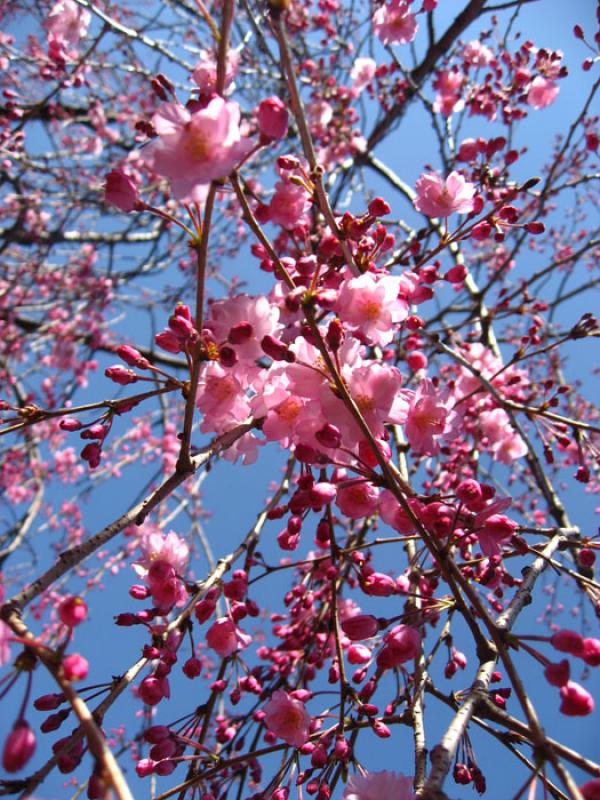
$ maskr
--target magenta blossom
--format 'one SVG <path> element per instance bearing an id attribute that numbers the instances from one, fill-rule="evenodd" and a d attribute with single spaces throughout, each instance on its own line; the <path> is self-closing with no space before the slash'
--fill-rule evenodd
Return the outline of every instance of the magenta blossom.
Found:
<path id="1" fill-rule="evenodd" d="M 445 181 L 438 173 L 426 173 L 416 182 L 416 191 L 417 195 L 414 201 L 415 207 L 424 214 L 430 217 L 438 217 L 445 218 L 454 213 L 466 214 L 472 212 L 475 193 L 475 186 L 467 181 L 457 172 L 453 170 Z"/>
<path id="2" fill-rule="evenodd" d="M 271 699 L 265 708 L 265 725 L 274 734 L 289 744 L 295 747 L 300 747 L 308 740 L 310 721 L 310 717 L 303 702 L 292 697 L 282 690 L 277 690 L 273 694 Z"/>
<path id="3" fill-rule="evenodd" d="M 206 635 L 206 643 L 212 649 L 222 658 L 229 657 L 238 650 L 247 647 L 251 641 L 251 637 L 236 626 L 234 622 L 228 617 L 223 616 L 217 619 L 209 629 Z"/>

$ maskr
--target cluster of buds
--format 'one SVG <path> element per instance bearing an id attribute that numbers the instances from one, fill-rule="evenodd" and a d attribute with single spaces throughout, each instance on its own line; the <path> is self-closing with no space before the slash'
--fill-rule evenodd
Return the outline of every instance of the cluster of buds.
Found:
<path id="1" fill-rule="evenodd" d="M 175 307 L 174 312 L 168 320 L 168 327 L 156 335 L 155 340 L 157 345 L 162 349 L 170 353 L 175 354 L 182 352 L 189 352 L 192 347 L 199 341 L 199 334 L 195 326 L 191 311 L 187 305 L 180 303 Z"/>

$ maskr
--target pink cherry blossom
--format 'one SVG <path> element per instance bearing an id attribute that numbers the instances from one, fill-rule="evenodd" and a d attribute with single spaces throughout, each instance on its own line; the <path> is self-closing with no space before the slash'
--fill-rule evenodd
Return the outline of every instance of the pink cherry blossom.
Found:
<path id="1" fill-rule="evenodd" d="M 425 379 L 420 384 L 410 403 L 406 420 L 406 436 L 411 446 L 417 452 L 428 454 L 434 454 L 439 451 L 440 441 L 445 437 L 452 437 L 458 418 L 457 413 L 452 410 L 454 400 L 448 391 L 441 391 L 436 389 L 431 381 Z"/>
<path id="2" fill-rule="evenodd" d="M 170 530 L 166 535 L 157 530 L 149 529 L 142 534 L 140 541 L 141 557 L 134 562 L 133 566 L 137 574 L 141 577 L 145 577 L 153 564 L 159 561 L 164 562 L 172 567 L 176 573 L 181 574 L 185 571 L 189 555 L 189 546 L 174 532 Z"/>
<path id="3" fill-rule="evenodd" d="M 554 81 L 537 75 L 533 80 L 530 85 L 527 95 L 527 103 L 535 109 L 539 110 L 545 108 L 553 103 L 556 99 L 560 90 Z"/>
<path id="4" fill-rule="evenodd" d="M 74 46 L 86 35 L 91 19 L 91 13 L 79 5 L 73 0 L 59 0 L 51 9 L 45 24 L 48 35 L 48 39 L 62 46 Z"/>
<path id="5" fill-rule="evenodd" d="M 274 223 L 279 225 L 288 230 L 293 228 L 303 217 L 307 213 L 311 206 L 312 202 L 305 189 L 301 186 L 283 181 L 278 181 L 275 186 L 275 192 L 268 207 L 269 219 Z"/>
<path id="6" fill-rule="evenodd" d="M 377 510 L 378 490 L 373 486 L 367 482 L 361 481 L 339 489 L 336 498 L 336 504 L 345 515 L 354 519 L 359 518 L 373 514 Z"/>
<path id="7" fill-rule="evenodd" d="M 406 44 L 414 41 L 418 28 L 418 24 L 414 15 L 410 10 L 409 3 L 402 0 L 391 0 L 391 1 L 377 9 L 373 16 L 373 31 L 384 44 Z"/>
<path id="8" fill-rule="evenodd" d="M 206 643 L 212 649 L 222 658 L 228 657 L 239 650 L 248 646 L 253 638 L 237 627 L 231 618 L 224 616 L 217 619 L 209 629 L 206 634 Z"/>
<path id="9" fill-rule="evenodd" d="M 461 96 L 461 91 L 463 80 L 462 74 L 456 69 L 446 70 L 439 72 L 432 86 L 438 91 L 433 106 L 435 112 L 447 117 L 453 113 L 457 113 L 464 108 L 464 101 Z"/>
<path id="10" fill-rule="evenodd" d="M 498 409 L 482 412 L 479 417 L 479 425 L 483 434 L 488 440 L 488 447 L 494 457 L 502 463 L 511 464 L 515 460 L 524 456 L 527 452 L 527 446 L 521 437 L 512 427 L 507 413 L 502 409 Z"/>
<path id="11" fill-rule="evenodd" d="M 343 800 L 414 800 L 413 779 L 402 774 L 388 771 L 352 775 L 344 788 Z"/>
<path id="12" fill-rule="evenodd" d="M 226 177 L 251 147 L 249 140 L 243 139 L 240 129 L 240 110 L 237 103 L 225 100 L 221 97 L 214 97 L 207 106 L 192 112 L 178 103 L 164 103 L 152 117 L 152 123 L 159 137 L 144 148 L 141 154 L 143 161 L 151 170 L 169 179 L 174 196 L 180 200 L 200 202 L 204 199 L 205 185 L 214 180 Z"/>
<path id="13" fill-rule="evenodd" d="M 493 59 L 493 53 L 490 48 L 483 44 L 479 40 L 475 39 L 466 44 L 462 52 L 463 59 L 468 63 L 477 67 L 486 67 Z"/>
<path id="14" fill-rule="evenodd" d="M 475 186 L 467 181 L 457 172 L 453 170 L 445 181 L 438 173 L 426 173 L 416 182 L 416 189 L 417 195 L 414 202 L 416 208 L 427 216 L 447 218 L 454 213 L 466 214 L 472 211 L 475 192 Z"/>
<path id="15" fill-rule="evenodd" d="M 297 699 L 290 697 L 285 691 L 280 689 L 274 692 L 269 703 L 264 707 L 265 717 L 265 725 L 275 735 L 294 747 L 300 747 L 307 741 L 311 719 L 305 707 L 304 703 Z"/>
<path id="16" fill-rule="evenodd" d="M 198 87 L 202 95 L 209 96 L 216 92 L 217 65 L 215 55 L 207 51 L 202 51 L 200 60 L 197 63 L 191 75 L 192 79 Z M 240 56 L 237 50 L 229 49 L 227 53 L 224 87 L 226 89 L 230 87 L 237 73 L 240 60 Z"/>
<path id="17" fill-rule="evenodd" d="M 384 645 L 378 654 L 377 659 L 378 666 L 382 669 L 391 669 L 417 657 L 420 651 L 421 637 L 418 631 L 414 627 L 402 624 L 391 629 L 384 637 Z"/>
<path id="18" fill-rule="evenodd" d="M 376 70 L 376 63 L 372 58 L 366 57 L 360 57 L 355 60 L 350 75 L 352 82 L 352 88 L 354 93 L 359 94 L 373 80 Z"/>
<path id="19" fill-rule="evenodd" d="M 337 309 L 339 317 L 359 331 L 374 344 L 384 346 L 390 342 L 395 334 L 394 326 L 408 317 L 408 304 L 399 298 L 400 286 L 400 278 L 388 275 L 375 275 L 371 273 L 366 273 L 358 277 L 349 279 L 343 283 L 338 298 Z"/>

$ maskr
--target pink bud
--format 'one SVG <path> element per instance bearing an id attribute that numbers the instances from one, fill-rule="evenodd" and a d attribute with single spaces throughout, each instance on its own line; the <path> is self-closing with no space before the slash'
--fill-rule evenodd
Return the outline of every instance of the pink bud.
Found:
<path id="1" fill-rule="evenodd" d="M 569 630 L 561 630 L 554 634 L 550 640 L 551 645 L 560 652 L 565 652 L 577 657 L 583 656 L 584 646 L 583 638 L 576 632 Z"/>
<path id="2" fill-rule="evenodd" d="M 61 429 L 70 432 L 81 430 L 82 424 L 79 420 L 71 417 L 65 417 L 60 421 L 59 426 Z"/>
<path id="3" fill-rule="evenodd" d="M 60 605 L 58 611 L 61 622 L 71 628 L 76 626 L 83 622 L 87 617 L 88 612 L 86 602 L 80 597 L 72 596 L 65 599 Z"/>
<path id="4" fill-rule="evenodd" d="M 468 479 L 461 482 L 456 489 L 456 495 L 459 500 L 466 505 L 469 510 L 473 511 L 477 511 L 481 510 L 483 497 L 483 493 L 480 485 L 475 479 Z"/>
<path id="5" fill-rule="evenodd" d="M 560 708 L 560 712 L 569 716 L 585 716 L 591 713 L 594 708 L 594 700 L 588 691 L 574 681 L 570 681 L 560 689 L 561 704 Z"/>
<path id="6" fill-rule="evenodd" d="M 117 348 L 116 353 L 129 367 L 136 367 L 140 369 L 148 369 L 149 365 L 149 361 L 144 357 L 141 354 L 137 349 L 129 345 L 122 345 Z"/>
<path id="7" fill-rule="evenodd" d="M 382 573 L 374 572 L 362 582 L 361 587 L 366 594 L 374 596 L 390 596 L 396 592 L 396 583 L 394 579 L 389 576 Z"/>
<path id="8" fill-rule="evenodd" d="M 7 773 L 14 773 L 20 771 L 27 763 L 31 759 L 36 747 L 36 740 L 35 735 L 29 725 L 23 718 L 16 722 L 6 740 L 4 747 L 2 761 L 3 767 Z"/>
<path id="9" fill-rule="evenodd" d="M 587 665 L 594 667 L 600 665 L 600 639 L 596 638 L 585 638 L 583 641 L 583 652 L 581 656 Z"/>
<path id="10" fill-rule="evenodd" d="M 181 346 L 180 341 L 172 331 L 168 330 L 164 330 L 155 336 L 155 341 L 158 347 L 173 354 L 181 353 Z"/>
<path id="11" fill-rule="evenodd" d="M 596 555 L 594 551 L 590 548 L 582 548 L 578 554 L 578 561 L 579 565 L 583 566 L 588 568 L 593 566 L 596 560 Z"/>
<path id="12" fill-rule="evenodd" d="M 391 735 L 391 729 L 380 720 L 375 720 L 373 724 L 373 732 L 380 738 L 389 738 Z"/>
<path id="13" fill-rule="evenodd" d="M 387 202 L 381 197 L 376 197 L 369 203 L 368 207 L 368 211 L 371 216 L 375 217 L 379 217 L 389 215 L 391 212 L 391 208 Z"/>
<path id="14" fill-rule="evenodd" d="M 245 321 L 235 324 L 230 330 L 228 336 L 228 340 L 231 344 L 238 345 L 243 344 L 249 340 L 253 336 L 254 332 L 253 327 L 250 322 Z"/>
<path id="15" fill-rule="evenodd" d="M 202 668 L 202 662 L 198 658 L 192 657 L 185 662 L 182 669 L 184 673 L 189 679 L 193 679 L 197 677 L 201 674 Z"/>
<path id="16" fill-rule="evenodd" d="M 467 268 L 463 265 L 455 265 L 446 273 L 445 278 L 448 282 L 455 284 L 459 284 L 463 282 L 467 275 Z"/>
<path id="17" fill-rule="evenodd" d="M 266 355 L 267 355 L 275 361 L 286 361 L 291 363 L 295 361 L 295 356 L 293 352 L 289 350 L 286 344 L 280 340 L 270 335 L 265 335 L 261 341 L 261 346 Z"/>
<path id="18" fill-rule="evenodd" d="M 315 483 L 309 491 L 310 500 L 312 505 L 320 507 L 332 502 L 335 498 L 337 493 L 337 486 L 331 483 L 322 481 L 322 482 Z"/>
<path id="19" fill-rule="evenodd" d="M 372 656 L 371 650 L 366 645 L 358 644 L 353 644 L 348 648 L 347 654 L 349 663 L 355 665 L 368 663 Z"/>
<path id="20" fill-rule="evenodd" d="M 588 782 L 580 787 L 580 791 L 584 798 L 584 800 L 600 800 L 600 778 L 596 778 Z"/>
<path id="21" fill-rule="evenodd" d="M 341 624 L 342 629 L 345 635 L 352 641 L 357 641 L 370 638 L 376 635 L 378 631 L 378 623 L 376 618 L 371 615 L 355 615 L 344 620 Z"/>
<path id="22" fill-rule="evenodd" d="M 36 699 L 33 704 L 36 709 L 40 711 L 46 711 L 55 710 L 64 700 L 64 694 L 47 694 Z"/>
<path id="23" fill-rule="evenodd" d="M 78 681 L 83 679 L 87 676 L 89 668 L 87 660 L 79 654 L 75 653 L 64 658 L 62 664 L 63 671 L 65 678 L 69 681 Z"/>
<path id="24" fill-rule="evenodd" d="M 143 778 L 153 774 L 155 767 L 155 763 L 152 759 L 146 758 L 137 762 L 135 769 L 138 777 Z"/>
<path id="25" fill-rule="evenodd" d="M 282 139 L 286 136 L 288 128 L 288 112 L 283 102 L 276 96 L 272 96 L 262 101 L 259 106 L 257 115 L 259 130 L 262 136 L 270 140 L 277 140 Z"/>
<path id="26" fill-rule="evenodd" d="M 168 738 L 171 734 L 169 727 L 162 725 L 155 725 L 146 730 L 143 735 L 146 741 L 151 744 L 156 744 Z"/>
<path id="27" fill-rule="evenodd" d="M 93 469 L 100 465 L 101 457 L 101 446 L 96 442 L 91 442 L 82 449 L 81 454 L 82 459 L 88 462 L 90 468 Z"/>
<path id="28" fill-rule="evenodd" d="M 105 369 L 105 376 L 117 384 L 125 386 L 134 383 L 138 381 L 138 376 L 133 371 L 128 369 L 121 365 L 115 365 Z"/>
<path id="29" fill-rule="evenodd" d="M 336 448 L 340 446 L 342 437 L 339 429 L 334 425 L 328 423 L 316 432 L 315 437 L 319 444 L 327 448 Z"/>
<path id="30" fill-rule="evenodd" d="M 164 679 L 160 679 L 153 676 L 147 676 L 140 684 L 138 692 L 139 696 L 145 704 L 152 706 L 156 705 L 166 696 L 164 690 Z"/>
<path id="31" fill-rule="evenodd" d="M 352 753 L 351 745 L 343 738 L 338 738 L 336 741 L 334 750 L 336 758 L 343 761 L 347 761 L 350 757 Z"/>
<path id="32" fill-rule="evenodd" d="M 114 169 L 106 175 L 105 190 L 105 198 L 106 202 L 112 204 L 122 211 L 128 213 L 134 210 L 138 205 L 139 201 L 137 187 L 133 180 L 120 169 Z"/>
<path id="33" fill-rule="evenodd" d="M 428 361 L 427 356 L 423 353 L 419 351 L 416 351 L 409 354 L 407 358 L 407 364 L 411 370 L 416 371 L 427 368 Z"/>
<path id="34" fill-rule="evenodd" d="M 385 645 L 378 654 L 377 661 L 378 666 L 382 669 L 390 669 L 417 657 L 420 651 L 421 637 L 418 631 L 413 627 L 401 624 L 389 631 L 384 638 Z"/>
<path id="35" fill-rule="evenodd" d="M 544 671 L 544 674 L 551 686 L 561 687 L 566 685 L 569 680 L 570 674 L 570 666 L 568 660 L 565 659 L 557 663 L 551 663 L 547 665 Z"/>
<path id="36" fill-rule="evenodd" d="M 529 222 L 524 227 L 527 232 L 533 235 L 538 235 L 544 233 L 545 227 L 543 223 L 539 222 Z"/>

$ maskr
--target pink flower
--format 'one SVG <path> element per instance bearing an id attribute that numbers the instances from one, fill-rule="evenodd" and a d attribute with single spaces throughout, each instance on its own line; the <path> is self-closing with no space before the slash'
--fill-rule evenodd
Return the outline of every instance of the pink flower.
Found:
<path id="1" fill-rule="evenodd" d="M 222 658 L 228 657 L 240 649 L 247 647 L 252 640 L 250 636 L 237 627 L 233 621 L 228 617 L 224 616 L 217 619 L 209 629 L 206 635 L 206 643 L 212 649 Z"/>
<path id="2" fill-rule="evenodd" d="M 402 0 L 390 0 L 392 1 L 377 9 L 373 16 L 373 31 L 384 44 L 404 44 L 412 42 L 415 38 L 418 26 L 415 16 L 410 12 L 409 3 Z"/>
<path id="3" fill-rule="evenodd" d="M 91 19 L 91 13 L 81 7 L 73 0 L 59 0 L 52 8 L 44 25 L 48 33 L 48 41 L 61 45 L 75 45 L 86 35 Z"/>
<path id="4" fill-rule="evenodd" d="M 221 97 L 215 97 L 205 107 L 193 112 L 176 103 L 164 103 L 152 117 L 152 123 L 159 137 L 144 148 L 141 155 L 148 167 L 158 174 L 169 179 L 174 196 L 180 200 L 202 202 L 205 194 L 204 186 L 214 180 L 226 177 L 251 147 L 251 142 L 242 138 L 240 130 L 240 110 L 237 103 L 225 100 Z"/>
<path id="5" fill-rule="evenodd" d="M 511 464 L 517 459 L 527 454 L 527 447 L 523 439 L 512 427 L 507 413 L 499 408 L 483 412 L 479 415 L 479 423 L 482 433 L 488 440 L 488 446 L 495 459 L 505 464 Z"/>
<path id="6" fill-rule="evenodd" d="M 383 771 L 351 776 L 346 785 L 342 800 L 414 800 L 413 779 L 402 774 L 388 771 Z"/>
<path id="7" fill-rule="evenodd" d="M 189 549 L 187 545 L 175 532 L 171 531 L 165 535 L 155 530 L 147 530 L 141 535 L 140 548 L 142 552 L 142 557 L 132 564 L 138 575 L 143 578 L 147 576 L 149 570 L 155 562 L 162 561 L 171 566 L 176 573 L 180 574 L 184 572 L 189 554 Z"/>
<path id="8" fill-rule="evenodd" d="M 204 51 L 201 54 L 201 58 L 197 63 L 191 75 L 192 79 L 197 85 L 200 90 L 201 95 L 209 96 L 215 93 L 216 89 L 216 81 L 217 69 L 216 58 L 210 52 Z M 228 88 L 236 76 L 240 59 L 239 53 L 235 50 L 229 49 L 227 54 L 226 73 L 225 77 L 224 88 Z"/>
<path id="9" fill-rule="evenodd" d="M 556 99 L 560 90 L 554 81 L 538 75 L 531 83 L 527 95 L 527 103 L 535 109 L 542 109 L 552 104 Z"/>
<path id="10" fill-rule="evenodd" d="M 271 699 L 264 709 L 265 715 L 264 721 L 267 728 L 278 737 L 294 747 L 300 747 L 307 741 L 311 719 L 303 703 L 299 700 L 291 697 L 283 690 L 277 690 L 273 694 Z"/>
<path id="11" fill-rule="evenodd" d="M 476 532 L 482 552 L 488 557 L 500 554 L 502 545 L 509 541 L 512 537 L 517 529 L 517 525 L 514 521 L 502 514 L 492 514 L 486 518 L 482 528 Z"/>
<path id="12" fill-rule="evenodd" d="M 574 681 L 568 681 L 560 690 L 561 703 L 560 712 L 569 716 L 585 716 L 593 712 L 594 706 L 594 700 L 588 691 Z"/>
<path id="13" fill-rule="evenodd" d="M 461 96 L 461 91 L 463 80 L 462 74 L 455 68 L 454 69 L 441 71 L 433 83 L 433 87 L 438 91 L 434 103 L 434 111 L 447 117 L 453 113 L 461 111 L 464 107 L 464 102 Z"/>
<path id="14" fill-rule="evenodd" d="M 475 192 L 475 186 L 467 181 L 457 172 L 453 170 L 445 181 L 436 173 L 426 173 L 416 183 L 417 196 L 414 202 L 416 208 L 427 216 L 447 218 L 454 213 L 468 213 L 472 211 Z"/>
<path id="15" fill-rule="evenodd" d="M 20 771 L 27 763 L 31 759 L 36 747 L 36 740 L 35 735 L 28 723 L 23 719 L 19 719 L 15 724 L 11 732 L 7 738 L 3 750 L 2 763 L 4 770 L 9 773 L 14 773 Z"/>
<path id="16" fill-rule="evenodd" d="M 400 290 L 400 278 L 387 275 L 375 275 L 370 272 L 348 280 L 343 283 L 339 294 L 337 306 L 339 317 L 359 331 L 373 343 L 383 347 L 392 341 L 395 331 L 394 326 L 408 317 L 408 303 L 398 298 Z"/>
<path id="17" fill-rule="evenodd" d="M 458 417 L 452 409 L 454 402 L 447 392 L 437 391 L 432 382 L 426 379 L 421 382 L 411 402 L 406 420 L 406 436 L 412 448 L 418 452 L 428 454 L 436 454 L 439 450 L 439 443 L 443 437 L 451 434 Z"/>
<path id="18" fill-rule="evenodd" d="M 384 645 L 377 657 L 377 664 L 382 669 L 389 669 L 416 658 L 420 651 L 421 637 L 418 631 L 414 628 L 410 626 L 401 624 L 391 629 L 384 637 Z"/>
<path id="19" fill-rule="evenodd" d="M 462 56 L 465 61 L 470 64 L 477 67 L 486 67 L 493 59 L 493 53 L 490 48 L 484 45 L 478 40 L 472 40 L 463 48 Z"/>
<path id="20" fill-rule="evenodd" d="M 286 136 L 288 128 L 288 112 L 285 105 L 279 97 L 272 96 L 260 102 L 257 115 L 259 130 L 262 136 L 270 140 L 277 140 L 282 139 Z"/>
<path id="21" fill-rule="evenodd" d="M 376 63 L 372 58 L 366 57 L 356 58 L 350 73 L 352 81 L 352 89 L 355 94 L 359 94 L 374 78 L 376 70 Z"/>
<path id="22" fill-rule="evenodd" d="M 336 504 L 345 515 L 354 519 L 371 515 L 377 510 L 378 490 L 371 484 L 363 481 L 339 489 L 336 498 Z"/>
<path id="23" fill-rule="evenodd" d="M 274 223 L 279 225 L 288 230 L 293 228 L 302 218 L 310 208 L 312 203 L 304 188 L 287 182 L 280 181 L 275 184 L 275 192 L 271 200 L 268 210 L 269 219 Z"/>

